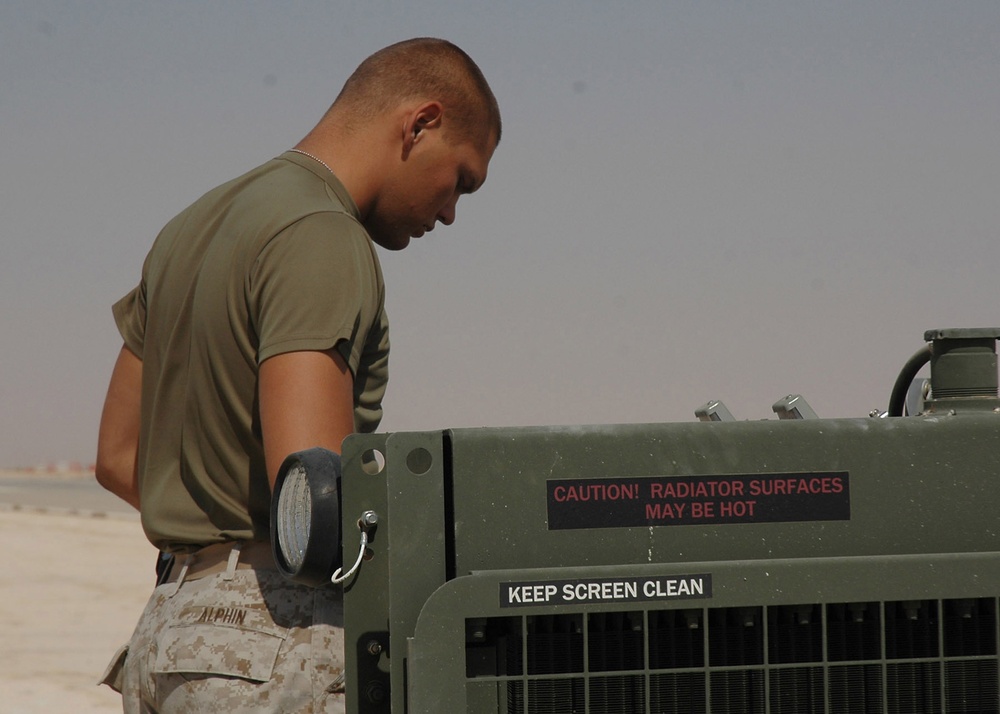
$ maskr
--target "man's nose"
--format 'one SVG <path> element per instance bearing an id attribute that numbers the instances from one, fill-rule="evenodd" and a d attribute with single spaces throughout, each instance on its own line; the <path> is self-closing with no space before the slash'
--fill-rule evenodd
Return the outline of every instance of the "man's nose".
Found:
<path id="1" fill-rule="evenodd" d="M 456 209 L 458 198 L 457 194 L 442 208 L 437 217 L 440 222 L 445 225 L 450 225 L 454 222 L 456 215 Z"/>

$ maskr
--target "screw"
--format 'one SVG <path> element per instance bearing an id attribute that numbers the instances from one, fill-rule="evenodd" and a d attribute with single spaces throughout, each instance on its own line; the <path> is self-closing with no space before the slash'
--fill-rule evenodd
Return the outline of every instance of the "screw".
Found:
<path id="1" fill-rule="evenodd" d="M 365 689 L 365 695 L 369 702 L 373 704 L 381 704 L 385 699 L 385 688 L 380 682 L 370 682 Z"/>
<path id="2" fill-rule="evenodd" d="M 362 528 L 370 528 L 375 526 L 378 524 L 379 518 L 376 512 L 370 510 L 364 512 L 361 517 L 361 524 Z"/>
<path id="3" fill-rule="evenodd" d="M 374 656 L 378 656 L 382 651 L 382 647 L 381 643 L 377 640 L 373 639 L 367 643 L 366 650 L 370 655 Z"/>

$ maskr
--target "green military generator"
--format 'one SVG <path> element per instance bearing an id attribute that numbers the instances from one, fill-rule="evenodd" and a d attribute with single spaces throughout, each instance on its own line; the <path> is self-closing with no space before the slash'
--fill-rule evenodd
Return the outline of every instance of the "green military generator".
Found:
<path id="1" fill-rule="evenodd" d="M 776 419 L 737 422 L 720 402 L 709 402 L 690 423 L 565 427 L 491 428 L 355 436 L 344 443 L 342 490 L 319 478 L 285 479 L 276 506 L 276 550 L 291 576 L 326 582 L 343 544 L 348 711 L 354 714 L 669 714 L 1000 713 L 998 597 L 1000 593 L 1000 410 L 995 346 L 1000 329 L 952 329 L 927 332 L 925 346 L 907 362 L 891 393 L 887 412 L 851 419 L 819 419 L 797 394 L 776 403 Z M 322 521 L 330 512 L 342 514 L 339 534 Z M 915 376 L 930 361 L 930 381 Z"/>

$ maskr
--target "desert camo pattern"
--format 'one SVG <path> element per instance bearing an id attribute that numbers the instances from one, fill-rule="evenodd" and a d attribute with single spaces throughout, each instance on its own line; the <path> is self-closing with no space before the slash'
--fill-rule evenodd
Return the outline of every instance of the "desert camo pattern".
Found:
<path id="1" fill-rule="evenodd" d="M 273 570 L 243 569 L 190 581 L 160 585 L 154 590 L 129 644 L 112 664 L 105 682 L 121 689 L 125 714 L 194 714 L 208 711 L 340 714 L 345 711 L 343 688 L 343 618 L 342 591 L 333 587 L 318 590 L 292 583 Z"/>

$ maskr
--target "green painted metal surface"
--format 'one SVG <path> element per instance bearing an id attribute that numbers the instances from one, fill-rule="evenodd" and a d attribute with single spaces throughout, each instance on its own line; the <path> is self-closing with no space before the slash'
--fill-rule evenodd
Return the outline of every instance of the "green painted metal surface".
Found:
<path id="1" fill-rule="evenodd" d="M 471 429 L 351 437 L 344 450 L 344 561 L 356 556 L 357 517 L 371 509 L 380 516 L 366 559 L 345 590 L 349 713 L 359 714 L 514 713 L 518 714 L 719 712 L 1000 712 L 1000 616 L 1000 421 L 995 394 L 956 396 L 950 379 L 947 406 L 915 417 L 702 422 L 611 426 Z M 365 455 L 376 451 L 385 463 L 369 469 Z"/>

